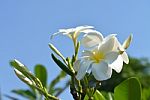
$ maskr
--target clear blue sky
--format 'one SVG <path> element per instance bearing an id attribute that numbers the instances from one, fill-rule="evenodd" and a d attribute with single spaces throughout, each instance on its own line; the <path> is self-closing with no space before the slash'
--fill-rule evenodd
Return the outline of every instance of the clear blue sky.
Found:
<path id="1" fill-rule="evenodd" d="M 49 73 L 49 81 L 53 79 L 58 73 L 59 69 L 53 62 L 50 57 L 51 50 L 48 47 L 48 43 L 53 43 L 57 47 L 63 52 L 65 56 L 70 56 L 72 52 L 71 41 L 67 38 L 63 36 L 61 37 L 56 37 L 52 42 L 50 39 L 50 35 L 55 32 L 60 28 L 64 28 L 75 27 L 79 25 L 93 25 L 98 30 L 106 36 L 111 33 L 117 33 L 120 41 L 123 41 L 132 32 L 134 37 L 132 43 L 128 51 L 131 56 L 138 57 L 150 57 L 150 22 L 150 1 L 148 0 L 102 0 L 0 0 L 0 86 L 2 93 L 7 94 L 13 95 L 10 91 L 15 88 L 27 88 L 27 86 L 16 77 L 13 71 L 9 65 L 9 60 L 16 58 L 28 66 L 31 71 L 33 71 L 33 66 L 38 63 L 45 65 L 48 69 Z M 65 93 L 60 96 L 63 100 L 67 100 L 72 99 L 69 93 L 69 89 Z M 7 100 L 6 97 L 2 99 Z"/>

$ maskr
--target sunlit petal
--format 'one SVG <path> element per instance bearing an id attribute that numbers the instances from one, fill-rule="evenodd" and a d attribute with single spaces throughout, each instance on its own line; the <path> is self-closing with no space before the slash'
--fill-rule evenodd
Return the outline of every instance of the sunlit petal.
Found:
<path id="1" fill-rule="evenodd" d="M 124 51 L 122 55 L 121 55 L 124 62 L 127 64 L 129 63 L 129 59 L 127 53 L 125 52 Z"/>
<path id="2" fill-rule="evenodd" d="M 120 53 L 116 52 L 111 51 L 113 52 L 108 52 L 105 56 L 105 61 L 109 64 L 113 63 L 113 62 L 118 58 L 119 54 Z"/>
<path id="3" fill-rule="evenodd" d="M 103 39 L 103 37 L 101 33 L 97 31 L 93 30 L 86 30 L 83 32 L 88 33 L 84 35 L 82 41 L 81 39 L 81 43 L 84 47 L 89 48 L 93 47 L 101 43 L 102 43 Z"/>
<path id="4" fill-rule="evenodd" d="M 114 42 L 115 42 L 113 37 L 109 39 L 101 44 L 100 44 L 99 48 L 99 52 L 102 52 L 106 54 L 107 53 L 111 51 L 112 51 L 112 50 L 114 46 Z"/>
<path id="5" fill-rule="evenodd" d="M 120 54 L 117 59 L 111 64 L 109 66 L 117 72 L 119 72 L 117 73 L 121 72 L 123 65 L 123 60 Z"/>
<path id="6" fill-rule="evenodd" d="M 80 65 L 80 67 L 77 73 L 76 78 L 79 80 L 81 80 L 84 76 L 88 70 L 90 66 L 91 62 L 89 61 L 82 61 Z"/>
<path id="7" fill-rule="evenodd" d="M 108 64 L 106 62 L 102 61 L 101 63 L 93 63 L 92 66 L 92 73 L 96 79 L 96 80 L 103 81 L 101 80 L 106 80 L 110 78 L 112 74 L 112 70 L 109 66 L 108 68 Z"/>

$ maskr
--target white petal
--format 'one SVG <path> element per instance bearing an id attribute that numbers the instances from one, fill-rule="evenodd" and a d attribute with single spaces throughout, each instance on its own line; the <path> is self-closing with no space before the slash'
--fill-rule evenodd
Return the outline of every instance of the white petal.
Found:
<path id="1" fill-rule="evenodd" d="M 124 49 L 127 49 L 129 46 L 132 40 L 133 36 L 132 34 L 124 41 L 123 45 Z"/>
<path id="2" fill-rule="evenodd" d="M 74 70 L 77 71 L 79 70 L 81 64 L 81 60 L 77 60 L 74 64 Z"/>
<path id="3" fill-rule="evenodd" d="M 92 68 L 92 74 L 94 75 L 95 79 L 100 81 L 109 79 L 111 77 L 112 73 L 112 70 L 109 66 L 108 68 L 108 64 L 106 62 L 102 61 L 99 63 L 93 63 Z"/>
<path id="4" fill-rule="evenodd" d="M 105 41 L 100 45 L 99 46 L 99 52 L 101 52 L 105 54 L 111 51 L 112 51 L 112 50 L 114 46 L 114 41 L 115 43 L 114 39 L 116 38 L 113 37 L 111 38 L 106 41 Z"/>
<path id="5" fill-rule="evenodd" d="M 109 66 L 117 72 L 120 73 L 122 69 L 123 65 L 123 60 L 120 54 L 117 59 L 111 64 Z"/>
<path id="6" fill-rule="evenodd" d="M 122 55 L 121 55 L 124 62 L 127 64 L 129 63 L 129 59 L 127 53 L 125 52 L 124 51 Z"/>
<path id="7" fill-rule="evenodd" d="M 113 37 L 114 37 L 118 34 L 111 34 L 107 36 L 103 39 L 106 41 Z"/>
<path id="8" fill-rule="evenodd" d="M 60 34 L 60 32 L 55 32 L 57 33 L 52 34 L 50 38 L 51 39 L 53 39 L 55 36 Z"/>
<path id="9" fill-rule="evenodd" d="M 76 37 L 83 31 L 85 30 L 95 28 L 93 26 L 89 26 L 85 25 L 86 26 L 82 26 L 76 27 L 75 34 Z"/>
<path id="10" fill-rule="evenodd" d="M 85 50 L 83 51 L 82 52 L 82 56 L 88 56 L 86 57 L 90 56 L 89 57 L 93 56 L 93 53 L 91 51 Z"/>
<path id="11" fill-rule="evenodd" d="M 107 53 L 105 56 L 105 61 L 110 64 L 112 63 L 118 58 L 119 54 L 118 52 L 112 52 L 114 51 Z"/>
<path id="12" fill-rule="evenodd" d="M 121 44 L 115 36 L 115 39 L 113 51 L 125 51 Z"/>
<path id="13" fill-rule="evenodd" d="M 55 36 L 61 34 L 70 36 L 68 35 L 72 33 L 76 30 L 73 28 L 69 28 L 71 29 L 59 29 L 59 32 L 57 32 L 51 35 L 51 39 L 53 39 Z"/>
<path id="14" fill-rule="evenodd" d="M 84 35 L 82 41 L 81 39 L 81 43 L 84 47 L 89 48 L 90 48 L 99 44 L 102 43 L 103 39 L 103 37 L 101 33 L 97 31 L 93 30 L 86 30 L 82 32 L 86 33 L 88 33 Z"/>
<path id="15" fill-rule="evenodd" d="M 79 80 L 81 80 L 84 76 L 88 70 L 90 66 L 91 62 L 89 61 L 82 61 L 80 65 L 80 67 L 77 73 L 76 78 Z"/>
<path id="16" fill-rule="evenodd" d="M 76 31 L 82 31 L 86 29 L 90 29 L 95 28 L 93 26 L 83 25 L 85 26 L 80 26 L 76 27 Z"/>

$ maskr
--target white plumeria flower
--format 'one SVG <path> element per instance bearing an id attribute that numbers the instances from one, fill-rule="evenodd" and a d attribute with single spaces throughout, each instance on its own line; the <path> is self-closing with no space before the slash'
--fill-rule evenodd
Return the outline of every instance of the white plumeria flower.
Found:
<path id="1" fill-rule="evenodd" d="M 51 39 L 56 35 L 61 34 L 69 36 L 70 38 L 74 40 L 78 37 L 80 33 L 86 33 L 84 31 L 88 32 L 86 31 L 89 30 L 90 30 L 94 28 L 93 26 L 89 26 L 85 25 L 86 26 L 79 26 L 75 28 L 63 29 L 59 29 L 59 32 L 54 33 L 51 37 Z"/>
<path id="2" fill-rule="evenodd" d="M 100 35 L 95 33 L 94 36 L 92 34 L 88 34 L 84 35 L 84 36 L 81 42 L 82 43 L 84 47 L 90 48 L 91 47 L 96 46 L 102 43 L 102 41 L 105 41 L 112 37 L 114 37 L 115 39 L 115 43 L 113 49 L 113 51 L 120 52 L 120 54 L 116 60 L 111 64 L 110 63 L 111 68 L 112 68 L 117 72 L 119 73 L 122 69 L 123 65 L 123 61 L 124 62 L 127 64 L 129 63 L 129 59 L 127 53 L 125 52 L 125 48 L 126 49 L 128 48 L 130 44 L 132 39 L 132 35 L 130 35 L 128 39 L 127 38 L 123 44 L 122 46 L 116 37 L 115 36 L 117 35 L 115 34 L 111 34 L 104 38 L 103 38 L 101 34 Z M 98 38 L 95 38 L 96 37 Z M 85 41 L 87 42 L 84 42 Z"/>
<path id="3" fill-rule="evenodd" d="M 88 33 L 84 35 L 82 41 L 81 39 L 81 44 L 85 45 L 83 46 L 87 48 L 93 48 L 91 47 L 98 46 L 101 42 L 102 44 L 103 39 L 104 39 L 102 34 L 99 32 L 95 30 L 89 30 L 85 33 Z"/>
<path id="4" fill-rule="evenodd" d="M 102 42 L 99 46 L 93 47 L 95 48 L 91 51 L 84 51 L 82 54 L 82 55 L 81 59 L 76 61 L 74 65 L 75 68 L 74 68 L 77 72 L 76 78 L 79 80 L 81 80 L 84 76 L 85 74 L 91 70 L 92 74 L 94 75 L 95 79 L 100 81 L 105 80 L 110 78 L 112 74 L 112 69 L 109 65 L 114 62 L 117 58 L 119 54 L 120 53 L 116 52 L 112 51 L 112 50 L 114 46 L 115 40 L 115 38 L 113 37 L 106 40 L 107 41 L 102 41 Z"/>
<path id="5" fill-rule="evenodd" d="M 127 54 L 126 51 L 127 47 L 128 48 L 130 44 L 132 39 L 132 35 L 130 35 L 124 42 L 122 46 L 121 44 L 115 36 L 115 45 L 113 49 L 115 51 L 121 52 L 120 53 L 120 54 L 117 59 L 118 60 L 116 60 L 110 65 L 115 71 L 119 73 L 120 72 L 121 72 L 123 66 L 123 62 L 127 64 L 129 63 L 129 59 Z"/>

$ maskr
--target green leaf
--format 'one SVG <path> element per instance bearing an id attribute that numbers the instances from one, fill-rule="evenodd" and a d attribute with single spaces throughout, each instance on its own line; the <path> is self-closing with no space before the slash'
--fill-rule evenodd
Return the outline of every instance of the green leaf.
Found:
<path id="1" fill-rule="evenodd" d="M 17 90 L 12 90 L 12 92 L 21 96 L 27 98 L 31 100 L 36 100 L 36 97 L 34 93 L 33 93 L 29 90 L 24 90 L 21 89 Z"/>
<path id="2" fill-rule="evenodd" d="M 97 90 L 96 91 L 93 96 L 93 100 L 106 100 L 104 96 Z M 89 100 L 89 97 L 86 95 L 84 99 L 85 100 Z"/>
<path id="3" fill-rule="evenodd" d="M 46 68 L 42 65 L 39 64 L 34 67 L 34 72 L 36 77 L 40 79 L 39 80 L 43 83 L 41 84 L 46 87 L 47 83 L 47 72 Z"/>
<path id="4" fill-rule="evenodd" d="M 18 70 L 14 68 L 14 71 L 18 78 L 24 82 L 25 83 L 29 85 L 30 86 L 34 84 L 34 82 L 23 74 Z"/>
<path id="5" fill-rule="evenodd" d="M 64 71 L 68 74 L 68 75 L 73 76 L 74 74 L 70 69 L 59 60 L 52 54 L 51 53 L 52 58 L 57 65 Z"/>
<path id="6" fill-rule="evenodd" d="M 143 88 L 142 95 L 142 100 L 150 100 L 150 88 Z"/>
<path id="7" fill-rule="evenodd" d="M 133 77 L 131 78 L 130 78 L 124 81 L 115 88 L 114 95 L 115 100 L 141 100 L 141 87 L 140 83 L 138 79 L 134 77 Z"/>
<path id="8" fill-rule="evenodd" d="M 60 57 L 61 57 L 64 62 L 67 63 L 65 58 L 60 52 L 53 44 L 49 43 L 49 48 L 50 46 L 51 50 L 55 52 L 55 54 L 56 54 Z"/>
<path id="9" fill-rule="evenodd" d="M 109 92 L 101 91 L 101 93 L 105 98 L 107 100 L 114 100 L 114 96 L 113 93 Z"/>
<path id="10" fill-rule="evenodd" d="M 6 97 L 10 99 L 11 100 L 19 100 L 19 99 L 12 96 L 5 94 L 7 95 L 3 95 Z M 1 98 L 0 100 L 2 100 Z"/>
<path id="11" fill-rule="evenodd" d="M 55 85 L 59 82 L 66 77 L 66 73 L 63 71 L 62 70 L 58 76 L 55 76 L 57 77 L 53 80 L 52 80 L 51 84 L 49 86 L 49 93 L 52 94 L 56 91 L 54 91 L 55 89 Z"/>
<path id="12" fill-rule="evenodd" d="M 27 68 L 27 67 L 17 60 L 15 59 L 16 60 L 12 60 L 10 63 L 11 66 L 14 67 L 14 70 L 16 74 L 18 77 L 19 78 L 24 82 L 30 86 L 33 85 L 31 86 L 37 87 L 41 87 L 39 88 L 43 87 L 40 80 L 31 73 Z"/>

